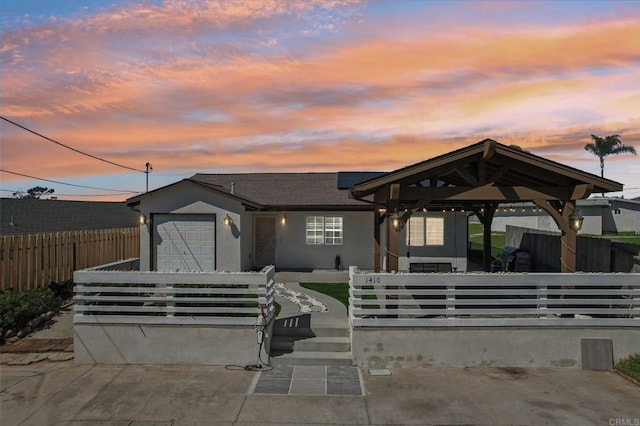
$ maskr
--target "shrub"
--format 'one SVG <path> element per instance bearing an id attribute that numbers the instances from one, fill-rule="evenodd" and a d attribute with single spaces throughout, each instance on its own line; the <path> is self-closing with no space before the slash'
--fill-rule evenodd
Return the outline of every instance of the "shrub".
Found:
<path id="1" fill-rule="evenodd" d="M 54 293 L 49 287 L 41 287 L 22 291 L 15 291 L 12 289 L 8 289 L 0 291 L 0 333 L 4 334 L 4 330 L 11 329 L 17 330 L 26 326 L 29 321 L 48 311 L 59 311 L 62 299 L 54 294 Z"/>
<path id="2" fill-rule="evenodd" d="M 621 371 L 639 381 L 640 381 L 640 353 L 636 353 L 626 358 L 621 360 L 616 364 L 614 368 Z"/>
<path id="3" fill-rule="evenodd" d="M 59 283 L 51 282 L 49 286 L 54 295 L 64 301 L 73 298 L 73 289 L 74 285 L 73 281 L 69 280 L 64 282 Z"/>

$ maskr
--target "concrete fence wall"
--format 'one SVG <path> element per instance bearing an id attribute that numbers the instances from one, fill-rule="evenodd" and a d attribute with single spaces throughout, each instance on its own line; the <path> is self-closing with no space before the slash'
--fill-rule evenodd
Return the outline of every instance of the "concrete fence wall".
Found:
<path id="1" fill-rule="evenodd" d="M 614 359 L 619 359 L 640 351 L 640 274 L 520 274 L 510 273 L 488 274 L 393 274 L 360 272 L 354 266 L 350 270 L 350 301 L 349 316 L 352 328 L 352 353 L 356 364 L 372 368 L 422 366 L 517 366 L 580 367 L 582 360 L 581 343 L 583 339 L 606 339 L 611 341 Z"/>
<path id="2" fill-rule="evenodd" d="M 76 310 L 74 317 L 74 350 L 76 363 L 139 364 L 199 364 L 216 365 L 256 363 L 259 347 L 254 326 L 259 315 L 263 315 L 267 331 L 273 327 L 274 305 L 274 266 L 269 266 L 258 272 L 236 273 L 213 272 L 209 273 L 177 273 L 130 271 L 122 273 L 114 264 L 106 268 L 78 271 L 74 274 Z M 260 356 L 266 357 L 271 343 L 266 340 Z"/>

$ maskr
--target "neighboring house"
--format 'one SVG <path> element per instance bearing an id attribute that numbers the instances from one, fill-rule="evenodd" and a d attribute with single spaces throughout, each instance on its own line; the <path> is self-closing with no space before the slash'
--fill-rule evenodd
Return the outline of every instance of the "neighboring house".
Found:
<path id="1" fill-rule="evenodd" d="M 141 229 L 141 270 L 175 271 L 198 270 L 244 271 L 273 264 L 280 269 L 303 270 L 345 268 L 353 264 L 363 269 L 373 269 L 374 248 L 373 231 L 375 226 L 381 226 L 378 219 L 374 220 L 374 211 L 371 203 L 350 198 L 348 189 L 355 184 L 377 176 L 380 172 L 341 172 L 337 173 L 264 173 L 242 174 L 197 174 L 189 178 L 130 199 L 127 204 L 143 215 L 146 223 Z M 435 213 L 414 215 L 401 234 L 399 270 L 409 270 L 409 255 L 412 262 L 446 262 L 459 271 L 466 271 L 467 235 L 466 213 L 458 212 Z"/>
<path id="2" fill-rule="evenodd" d="M 620 198 L 609 199 L 610 208 L 603 212 L 602 223 L 603 229 L 603 233 L 630 232 L 640 233 L 640 199 L 631 200 Z"/>
<path id="3" fill-rule="evenodd" d="M 593 235 L 600 235 L 608 233 L 629 232 L 640 233 L 640 201 L 620 198 L 597 198 L 577 200 L 577 206 L 584 219 L 582 227 L 578 234 Z M 549 215 L 531 203 L 519 203 L 513 204 L 507 203 L 500 206 L 493 219 L 492 231 L 505 232 L 507 225 L 516 226 L 547 231 L 559 231 L 558 227 Z"/>
<path id="4" fill-rule="evenodd" d="M 62 200 L 1 198 L 0 203 L 0 236 L 87 230 L 92 230 L 134 227 L 138 225 L 138 215 L 121 202 L 66 201 Z"/>

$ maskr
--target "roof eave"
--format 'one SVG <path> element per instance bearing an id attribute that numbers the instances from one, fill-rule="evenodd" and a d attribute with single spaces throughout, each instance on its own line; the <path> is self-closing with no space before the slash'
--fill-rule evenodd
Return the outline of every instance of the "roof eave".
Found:
<path id="1" fill-rule="evenodd" d="M 256 202 L 241 196 L 234 194 L 222 189 L 197 180 L 186 178 L 172 184 L 165 186 L 131 198 L 126 201 L 128 207 L 134 207 L 140 204 L 143 198 L 164 190 L 165 190 L 180 184 L 187 183 L 197 186 L 209 191 L 219 193 L 239 201 L 244 205 L 254 208 L 259 209 L 264 206 Z"/>
<path id="2" fill-rule="evenodd" d="M 536 155 L 515 149 L 499 143 L 491 139 L 486 139 L 477 143 L 446 154 L 441 155 L 385 174 L 356 185 L 350 189 L 352 196 L 357 199 L 374 193 L 382 186 L 403 179 L 412 175 L 424 172 L 454 162 L 492 151 L 492 156 L 497 154 L 525 162 L 550 171 L 560 172 L 580 182 L 593 185 L 592 193 L 605 192 L 615 192 L 622 191 L 623 187 L 621 183 L 597 176 Z"/>

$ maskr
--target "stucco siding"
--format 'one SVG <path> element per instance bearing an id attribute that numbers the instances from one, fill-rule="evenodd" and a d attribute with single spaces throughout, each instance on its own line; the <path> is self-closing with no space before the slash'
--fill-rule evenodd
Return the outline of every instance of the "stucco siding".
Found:
<path id="1" fill-rule="evenodd" d="M 466 271 L 467 267 L 467 249 L 468 233 L 467 216 L 465 212 L 429 213 L 429 217 L 444 217 L 444 244 L 440 246 L 407 246 L 407 233 L 409 228 L 405 225 L 400 234 L 399 255 L 400 253 L 398 267 L 400 271 L 408 271 L 410 263 L 418 262 L 419 263 L 451 263 L 452 267 L 455 271 L 462 272 Z M 418 213 L 413 216 L 423 217 L 426 215 Z"/>
<path id="2" fill-rule="evenodd" d="M 610 226 L 607 232 L 631 232 L 640 233 L 640 203 L 614 201 L 612 204 L 610 214 Z"/>
<path id="3" fill-rule="evenodd" d="M 240 242 L 241 250 L 241 270 L 246 271 L 251 270 L 253 266 L 253 221 L 251 212 L 242 212 L 240 216 L 240 220 L 242 231 L 242 237 Z"/>
<path id="4" fill-rule="evenodd" d="M 285 224 L 280 223 L 281 214 L 276 215 L 276 266 L 281 269 L 334 269 L 336 256 L 340 255 L 342 267 L 346 269 L 350 265 L 357 265 L 362 269 L 373 269 L 373 212 L 332 211 L 289 211 L 285 212 L 287 220 Z M 343 216 L 343 226 L 344 232 L 342 245 L 306 245 L 306 220 L 307 216 Z"/>
<path id="5" fill-rule="evenodd" d="M 215 215 L 216 239 L 216 269 L 220 271 L 239 271 L 243 270 L 241 241 L 243 236 L 241 217 L 245 207 L 238 201 L 223 195 L 214 193 L 188 184 L 184 184 L 169 188 L 161 193 L 151 194 L 140 204 L 141 211 L 148 219 L 147 224 L 142 226 L 141 233 L 141 270 L 153 270 L 154 243 L 151 237 L 154 225 L 153 221 L 154 215 L 167 214 L 192 214 Z M 224 220 L 227 213 L 233 222 L 229 225 L 225 225 Z M 246 237 L 251 239 L 250 231 Z"/>

